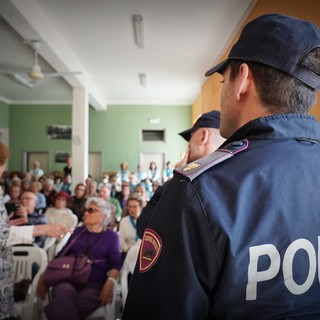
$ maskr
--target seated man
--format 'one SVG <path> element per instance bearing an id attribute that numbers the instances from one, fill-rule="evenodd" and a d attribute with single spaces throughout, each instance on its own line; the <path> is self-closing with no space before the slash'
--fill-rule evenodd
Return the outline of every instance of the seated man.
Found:
<path id="1" fill-rule="evenodd" d="M 16 213 L 18 217 L 13 225 L 42 225 L 47 223 L 47 219 L 45 215 L 41 214 L 36 211 L 37 200 L 37 196 L 33 192 L 29 191 L 24 191 L 21 196 L 20 201 L 20 207 L 18 208 Z M 45 236 L 36 236 L 33 243 L 39 246 L 39 247 L 43 247 L 45 240 Z M 22 217 L 24 217 L 27 216 L 27 224 Z"/>

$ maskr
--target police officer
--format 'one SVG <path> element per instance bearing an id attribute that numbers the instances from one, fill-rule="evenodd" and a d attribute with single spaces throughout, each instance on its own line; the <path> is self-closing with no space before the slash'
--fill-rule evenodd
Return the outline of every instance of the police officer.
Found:
<path id="1" fill-rule="evenodd" d="M 220 150 L 177 170 L 164 192 L 144 234 L 136 267 L 131 283 L 122 319 L 181 319 L 185 320 L 216 319 L 320 319 L 320 287 L 319 283 L 320 235 L 320 169 L 320 125 L 315 118 L 307 114 L 316 101 L 316 92 L 320 87 L 320 29 L 311 22 L 280 14 L 267 14 L 253 20 L 243 29 L 239 39 L 231 50 L 227 59 L 207 72 L 207 77 L 216 72 L 222 74 L 223 80 L 221 96 L 221 135 L 227 138 Z"/>
<path id="2" fill-rule="evenodd" d="M 220 123 L 220 111 L 215 110 L 208 112 L 201 115 L 190 129 L 181 132 L 178 134 L 188 142 L 188 148 L 182 160 L 175 164 L 175 168 L 185 165 L 189 162 L 208 155 L 218 148 L 225 140 L 219 133 Z M 145 227 L 146 228 L 154 210 L 160 199 L 164 188 L 168 182 L 158 187 L 155 193 L 143 209 L 137 221 L 137 232 L 140 238 L 142 238 Z"/>

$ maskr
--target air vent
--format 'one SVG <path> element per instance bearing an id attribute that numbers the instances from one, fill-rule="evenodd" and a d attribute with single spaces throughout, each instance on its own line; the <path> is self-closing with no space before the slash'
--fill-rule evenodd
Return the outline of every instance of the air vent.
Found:
<path id="1" fill-rule="evenodd" d="M 142 130 L 142 141 L 145 142 L 151 142 L 149 141 L 156 142 L 164 142 L 164 130 Z"/>

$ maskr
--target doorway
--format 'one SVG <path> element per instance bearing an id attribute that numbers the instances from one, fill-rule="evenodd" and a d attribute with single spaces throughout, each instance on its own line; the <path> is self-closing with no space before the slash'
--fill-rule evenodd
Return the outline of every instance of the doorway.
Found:
<path id="1" fill-rule="evenodd" d="M 163 175 L 163 171 L 165 163 L 165 153 L 144 152 L 141 152 L 139 158 L 139 162 L 141 165 L 144 171 L 148 172 L 149 168 L 150 162 L 155 162 L 159 171 L 160 171 L 160 176 L 162 180 Z"/>
<path id="2" fill-rule="evenodd" d="M 32 166 L 35 161 L 38 161 L 40 164 L 40 168 L 44 171 L 45 175 L 49 173 L 49 152 L 47 151 L 28 151 L 24 153 L 23 168 L 24 172 L 28 172 L 32 170 L 33 166 Z"/>
<path id="3" fill-rule="evenodd" d="M 93 177 L 93 179 L 99 183 L 101 181 L 102 177 L 102 153 L 100 152 L 90 152 L 88 161 L 89 163 L 88 173 Z"/>

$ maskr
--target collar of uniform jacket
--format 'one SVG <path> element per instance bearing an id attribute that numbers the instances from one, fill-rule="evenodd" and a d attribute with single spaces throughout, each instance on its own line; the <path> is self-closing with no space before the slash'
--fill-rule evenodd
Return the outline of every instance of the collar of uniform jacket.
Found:
<path id="1" fill-rule="evenodd" d="M 240 128 L 235 132 L 219 147 L 222 148 L 231 142 L 243 139 L 243 138 L 256 140 L 271 139 L 285 139 L 304 140 L 313 143 L 320 143 L 320 124 L 315 117 L 307 114 L 293 113 L 288 114 L 276 114 L 255 119 L 249 122 Z M 293 126 L 296 130 L 291 130 Z"/>

